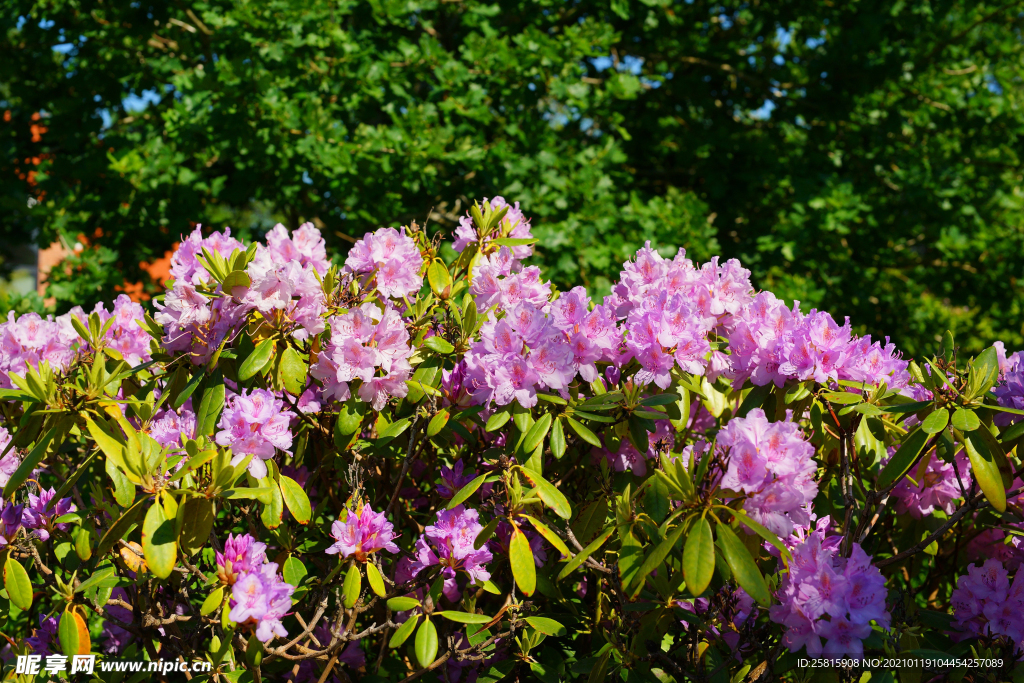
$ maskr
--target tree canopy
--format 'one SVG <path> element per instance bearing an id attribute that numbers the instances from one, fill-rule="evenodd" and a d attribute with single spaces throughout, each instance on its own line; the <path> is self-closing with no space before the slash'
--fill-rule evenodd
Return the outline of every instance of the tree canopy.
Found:
<path id="1" fill-rule="evenodd" d="M 257 236 L 280 220 L 292 229 L 307 220 L 321 228 L 334 254 L 379 225 L 416 222 L 451 232 L 471 197 L 503 195 L 533 215 L 538 258 L 556 283 L 605 293 L 623 261 L 647 240 L 668 256 L 681 246 L 697 261 L 719 253 L 740 258 L 757 286 L 849 318 L 859 332 L 891 335 L 911 355 L 934 349 L 936 330 L 951 328 L 967 349 L 999 337 L 1012 347 L 1024 344 L 1019 277 L 1024 274 L 1020 151 L 1024 2 L 734 1 L 611 0 L 599 1 L 232 1 L 181 3 L 7 0 L 0 10 L 0 108 L 2 232 L 9 243 L 85 235 L 94 246 L 55 271 L 48 290 L 60 310 L 108 296 L 122 282 L 143 279 L 140 263 L 157 259 L 196 224 Z"/>

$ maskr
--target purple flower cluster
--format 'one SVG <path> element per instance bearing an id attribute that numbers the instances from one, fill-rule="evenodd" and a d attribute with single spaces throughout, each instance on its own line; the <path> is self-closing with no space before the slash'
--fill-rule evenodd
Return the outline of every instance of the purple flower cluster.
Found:
<path id="1" fill-rule="evenodd" d="M 265 553 L 266 546 L 248 535 L 228 536 L 223 553 L 217 553 L 218 575 L 222 581 L 232 586 L 229 617 L 235 623 L 255 626 L 256 637 L 265 644 L 275 636 L 284 638 L 288 633 L 281 621 L 289 612 L 291 605 L 291 596 L 296 588 L 285 582 L 278 573 L 278 564 L 267 561 Z"/>
<path id="2" fill-rule="evenodd" d="M 340 554 L 342 558 L 354 557 L 358 562 L 366 562 L 370 554 L 383 549 L 391 553 L 398 553 L 400 548 L 393 542 L 396 537 L 393 524 L 388 521 L 384 512 L 375 512 L 368 506 L 360 506 L 355 511 L 346 509 L 343 514 L 344 518 L 332 522 L 331 535 L 337 541 L 326 550 L 326 554 Z"/>
<path id="3" fill-rule="evenodd" d="M 956 640 L 973 635 L 994 637 L 1005 636 L 1019 647 L 1024 639 L 1024 573 L 1018 571 L 1011 585 L 1008 573 L 999 560 L 990 559 L 980 566 L 976 564 L 968 566 L 968 574 L 959 577 L 956 588 L 950 596 L 957 628 L 962 632 L 952 634 Z"/>
<path id="4" fill-rule="evenodd" d="M 154 416 L 149 425 L 149 435 L 165 449 L 171 449 L 169 454 L 174 454 L 183 449 L 186 441 L 195 438 L 197 425 L 196 416 L 192 408 L 192 401 L 190 397 L 176 410 L 169 408 L 162 409 Z"/>
<path id="5" fill-rule="evenodd" d="M 325 330 L 323 318 L 326 308 L 320 280 L 328 271 L 330 263 L 326 256 L 325 241 L 311 223 L 305 223 L 290 236 L 283 225 L 278 224 L 267 235 L 267 246 L 258 245 L 255 255 L 246 270 L 252 283 L 241 299 L 256 310 L 275 328 L 290 331 L 293 337 L 302 341 Z M 242 292 L 232 292 L 236 297 Z"/>
<path id="6" fill-rule="evenodd" d="M 76 356 L 81 340 L 71 323 L 71 316 L 77 314 L 80 318 L 84 317 L 79 307 L 73 311 L 55 319 L 51 316 L 44 318 L 35 313 L 27 313 L 17 319 L 13 311 L 9 312 L 7 321 L 0 324 L 0 388 L 15 388 L 9 378 L 10 374 L 25 375 L 29 366 L 36 368 L 42 362 L 47 362 L 54 370 L 66 370 Z"/>
<path id="7" fill-rule="evenodd" d="M 890 388 L 903 388 L 909 383 L 908 362 L 902 360 L 892 343 L 871 342 L 870 336 L 858 337 L 852 335 L 848 319 L 841 328 L 828 313 L 813 310 L 805 315 L 799 311 L 799 301 L 790 309 L 770 292 L 762 291 L 739 315 L 735 327 L 728 336 L 733 380 L 740 382 L 749 378 L 753 384 L 760 386 L 773 382 L 780 387 L 789 379 L 820 382 L 850 380 L 876 385 L 885 381 Z"/>
<path id="8" fill-rule="evenodd" d="M 843 558 L 839 552 L 840 536 L 824 537 L 831 519 L 824 517 L 802 542 L 792 546 L 793 559 L 779 589 L 780 604 L 770 607 L 770 620 L 783 625 L 786 631 L 782 642 L 794 653 L 805 647 L 809 657 L 836 656 L 859 657 L 863 655 L 863 641 L 871 632 L 871 620 L 886 629 L 890 624 L 890 617 L 885 604 L 886 595 L 885 580 L 878 569 L 871 564 L 871 558 L 854 542 L 850 558 Z M 827 641 L 823 648 L 822 637 Z"/>
<path id="9" fill-rule="evenodd" d="M 0 455 L 6 451 L 6 455 L 0 456 L 0 487 L 5 486 L 20 465 L 20 460 L 13 447 L 7 451 L 12 439 L 11 435 L 6 428 L 0 426 Z"/>
<path id="10" fill-rule="evenodd" d="M 174 283 L 162 302 L 155 301 L 157 312 L 153 318 L 165 328 L 161 346 L 171 353 L 188 352 L 194 365 L 206 363 L 224 340 L 242 325 L 251 306 L 241 303 L 229 292 L 221 296 L 208 296 L 197 289 L 208 284 L 213 278 L 198 260 L 204 249 L 230 259 L 235 250 L 245 250 L 244 245 L 230 236 L 230 228 L 204 238 L 198 225 L 188 238 L 184 239 L 171 259 L 170 273 Z"/>
<path id="11" fill-rule="evenodd" d="M 457 571 L 462 571 L 469 575 L 472 583 L 482 584 L 491 577 L 485 566 L 494 558 L 485 545 L 478 549 L 473 548 L 476 538 L 482 529 L 477 511 L 458 505 L 452 509 L 438 511 L 436 523 L 426 527 L 423 534 L 417 541 L 415 549 L 415 559 L 409 567 L 412 577 L 429 566 L 439 565 L 443 567 L 444 585 L 443 593 L 449 600 L 458 601 L 460 593 L 456 580 Z"/>
<path id="12" fill-rule="evenodd" d="M 71 526 L 67 523 L 60 523 L 54 524 L 54 520 L 64 515 L 77 510 L 77 506 L 72 502 L 71 498 L 63 498 L 56 502 L 51 508 L 46 509 L 56 494 L 54 487 L 47 490 L 41 490 L 38 496 L 30 493 L 28 497 L 28 505 L 23 511 L 22 522 L 26 528 L 35 530 L 33 535 L 41 541 L 48 541 L 51 532 L 57 529 L 65 531 Z"/>
<path id="13" fill-rule="evenodd" d="M 57 634 L 58 634 L 59 622 L 56 617 L 39 614 L 38 618 L 40 626 L 34 632 L 32 636 L 25 639 L 25 643 L 29 646 L 34 654 L 44 657 L 55 653 L 53 651 L 58 639 Z"/>
<path id="14" fill-rule="evenodd" d="M 372 404 L 374 410 L 382 409 L 390 397 L 405 397 L 408 392 L 407 380 L 412 370 L 409 360 L 413 353 L 409 343 L 409 335 L 401 316 L 395 308 L 388 306 L 382 310 L 372 303 L 367 303 L 342 315 L 330 318 L 331 339 L 311 369 L 311 376 L 323 382 L 323 397 L 345 402 L 350 396 L 349 382 L 361 380 L 357 392 L 360 399 Z"/>
<path id="15" fill-rule="evenodd" d="M 134 302 L 126 294 L 120 294 L 115 301 L 112 312 L 107 312 L 101 303 L 96 304 L 94 311 L 104 325 L 113 317 L 114 321 L 104 336 L 107 347 L 118 352 L 130 366 L 135 366 L 151 359 L 151 344 L 153 340 L 149 332 L 141 325 L 145 320 L 145 311 L 139 304 Z"/>
<path id="16" fill-rule="evenodd" d="M 296 415 L 285 409 L 285 402 L 268 389 L 243 390 L 240 394 L 232 394 L 226 402 L 218 426 L 221 431 L 217 432 L 215 439 L 218 444 L 230 447 L 233 454 L 232 465 L 236 465 L 250 455 L 255 455 L 248 467 L 249 472 L 258 479 L 266 478 L 268 470 L 264 461 L 272 458 L 278 449 L 287 452 L 292 444 L 290 421 Z"/>
<path id="17" fill-rule="evenodd" d="M 367 233 L 362 240 L 355 243 L 348 254 L 345 263 L 345 271 L 362 276 L 364 286 L 372 281 L 377 291 L 385 297 L 399 299 L 419 291 L 422 285 L 422 276 L 423 258 L 414 240 L 405 234 L 404 228 L 400 231 L 393 228 L 382 228 L 372 233 Z"/>
<path id="18" fill-rule="evenodd" d="M 814 479 L 817 468 L 813 461 L 814 447 L 804 439 L 798 425 L 790 421 L 768 422 L 763 409 L 751 409 L 746 418 L 733 418 L 718 435 L 717 447 L 728 452 L 728 463 L 720 485 L 725 489 L 747 494 L 742 506 L 752 518 L 781 537 L 787 537 L 797 528 L 808 528 L 811 522 L 810 505 L 817 493 L 817 485 Z"/>
<path id="19" fill-rule="evenodd" d="M 500 237 L 518 239 L 528 239 L 533 237 L 530 231 L 530 219 L 526 218 L 521 210 L 518 202 L 511 206 L 501 195 L 489 200 L 485 197 L 482 203 L 485 210 L 488 206 L 496 212 L 508 207 L 507 211 L 500 223 L 489 235 L 484 238 L 480 247 L 482 253 L 488 253 L 491 240 Z M 471 216 L 467 213 L 460 220 L 455 232 L 454 250 L 460 253 L 471 244 L 480 241 L 478 232 Z M 511 248 L 511 253 L 516 262 L 523 260 L 532 255 L 534 249 L 529 245 L 518 245 Z"/>

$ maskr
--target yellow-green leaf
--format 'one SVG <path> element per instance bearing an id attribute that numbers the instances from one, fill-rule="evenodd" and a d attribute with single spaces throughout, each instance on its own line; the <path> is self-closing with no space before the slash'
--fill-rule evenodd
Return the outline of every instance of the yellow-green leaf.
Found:
<path id="1" fill-rule="evenodd" d="M 258 344 L 253 351 L 242 364 L 238 371 L 238 376 L 239 380 L 244 381 L 250 379 L 262 370 L 271 360 L 276 344 L 275 340 L 271 339 L 265 339 Z"/>
<path id="2" fill-rule="evenodd" d="M 517 585 L 524 595 L 531 596 L 536 588 L 536 568 L 532 549 L 526 536 L 518 528 L 514 528 L 509 549 L 511 568 Z"/>
<path id="3" fill-rule="evenodd" d="M 605 543 L 615 530 L 616 526 L 610 525 L 592 542 L 582 551 L 571 559 L 559 573 L 556 580 L 561 580 L 581 565 L 595 552 Z"/>
<path id="4" fill-rule="evenodd" d="M 703 594 L 709 584 L 712 577 L 715 565 L 715 560 L 712 531 L 707 519 L 702 518 L 694 524 L 689 533 L 684 547 L 683 560 L 683 568 L 684 576 L 687 586 L 694 597 L 698 597 Z"/>
<path id="5" fill-rule="evenodd" d="M 206 616 L 212 613 L 223 604 L 225 587 L 221 586 L 212 592 L 210 594 L 204 601 L 200 611 L 202 616 Z"/>
<path id="6" fill-rule="evenodd" d="M 4 584 L 11 602 L 21 610 L 26 611 L 30 609 L 33 601 L 33 592 L 31 582 L 26 570 L 13 556 L 8 555 L 3 571 Z"/>
<path id="7" fill-rule="evenodd" d="M 306 493 L 300 485 L 294 480 L 287 476 L 282 474 L 279 479 L 280 488 L 283 500 L 288 509 L 297 522 L 304 525 L 310 521 L 312 512 L 311 504 Z"/>
<path id="8" fill-rule="evenodd" d="M 368 561 L 366 564 L 367 579 L 373 592 L 380 597 L 384 597 L 386 594 L 386 587 L 382 576 L 379 570 L 372 562 Z"/>
<path id="9" fill-rule="evenodd" d="M 572 515 L 572 510 L 568 500 L 558 489 L 535 471 L 525 468 L 519 468 L 519 471 L 523 473 L 531 482 L 534 486 L 538 495 L 547 507 L 551 508 L 554 512 L 564 519 L 570 519 Z"/>
<path id="10" fill-rule="evenodd" d="M 147 511 L 142 530 L 142 546 L 147 564 L 154 576 L 163 579 L 169 577 L 174 568 L 177 554 L 177 549 L 175 541 L 174 522 L 166 517 L 164 507 L 156 501 Z"/>
<path id="11" fill-rule="evenodd" d="M 393 649 L 401 646 L 409 637 L 415 628 L 420 618 L 420 613 L 409 617 L 395 632 L 389 642 L 389 647 Z"/>
<path id="12" fill-rule="evenodd" d="M 761 605 L 767 607 L 771 602 L 771 596 L 764 578 L 745 545 L 726 524 L 717 524 L 718 543 L 733 575 L 742 588 Z"/>
<path id="13" fill-rule="evenodd" d="M 361 574 L 358 565 L 353 561 L 350 565 L 345 578 L 343 588 L 344 602 L 345 608 L 352 608 L 358 600 L 361 590 Z"/>
<path id="14" fill-rule="evenodd" d="M 972 468 L 972 473 L 974 477 L 989 503 L 1000 513 L 1006 511 L 1006 492 L 1001 474 L 999 470 L 998 463 L 979 433 L 986 427 L 982 427 L 978 430 L 965 435 L 965 446 Z"/>
<path id="15" fill-rule="evenodd" d="M 421 666 L 426 667 L 431 664 L 436 656 L 438 648 L 438 638 L 436 628 L 428 617 L 420 627 L 416 634 L 415 643 L 415 654 Z"/>

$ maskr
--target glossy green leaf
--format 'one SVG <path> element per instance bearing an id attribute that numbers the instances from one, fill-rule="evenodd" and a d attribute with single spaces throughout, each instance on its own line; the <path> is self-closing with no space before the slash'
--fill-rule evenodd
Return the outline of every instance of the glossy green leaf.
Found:
<path id="1" fill-rule="evenodd" d="M 562 636 L 567 633 L 567 629 L 560 623 L 550 618 L 535 616 L 531 616 L 524 619 L 527 623 L 538 631 L 549 636 Z"/>
<path id="2" fill-rule="evenodd" d="M 614 532 L 616 527 L 613 525 L 606 527 L 604 531 L 579 553 L 570 560 L 562 569 L 557 576 L 557 580 L 561 580 L 580 566 L 603 545 Z"/>
<path id="3" fill-rule="evenodd" d="M 450 414 L 447 409 L 441 408 L 432 418 L 428 424 L 426 432 L 428 437 L 432 437 L 438 434 L 447 424 L 450 418 Z"/>
<path id="4" fill-rule="evenodd" d="M 546 525 L 539 520 L 529 515 L 520 515 L 524 518 L 530 521 L 539 534 L 566 557 L 571 557 L 572 553 L 559 536 Z"/>
<path id="5" fill-rule="evenodd" d="M 535 488 L 537 494 L 547 507 L 551 508 L 555 513 L 564 519 L 570 519 L 572 515 L 572 511 L 571 506 L 568 500 L 558 489 L 539 474 L 530 469 L 520 467 L 519 471 L 529 479 Z"/>
<path id="6" fill-rule="evenodd" d="M 456 611 L 439 611 L 432 613 L 436 616 L 440 616 L 457 623 L 468 624 L 483 624 L 491 621 L 492 617 L 483 614 L 479 614 Z"/>
<path id="7" fill-rule="evenodd" d="M 410 616 L 395 632 L 392 636 L 389 642 L 389 647 L 393 649 L 400 647 L 405 642 L 415 629 L 421 616 L 420 614 L 415 614 Z"/>
<path id="8" fill-rule="evenodd" d="M 990 346 L 974 359 L 968 377 L 968 385 L 964 397 L 970 400 L 987 393 L 997 381 L 999 376 L 999 363 L 998 354 L 995 346 Z"/>
<path id="9" fill-rule="evenodd" d="M 177 513 L 179 533 L 179 547 L 185 555 L 192 555 L 210 544 L 210 535 L 215 521 L 214 502 L 208 498 L 192 497 L 180 504 Z"/>
<path id="10" fill-rule="evenodd" d="M 437 260 L 432 262 L 427 271 L 428 281 L 433 292 L 439 296 L 446 296 L 450 291 L 452 281 L 448 270 L 443 261 Z"/>
<path id="11" fill-rule="evenodd" d="M 436 628 L 432 621 L 427 617 L 416 633 L 414 648 L 417 659 L 421 666 L 426 667 L 430 665 L 434 660 L 437 654 L 438 646 L 438 637 Z"/>
<path id="12" fill-rule="evenodd" d="M 352 608 L 358 600 L 360 595 L 362 579 L 358 564 L 353 561 L 350 564 L 344 580 L 343 588 L 344 604 L 346 608 Z"/>
<path id="13" fill-rule="evenodd" d="M 566 421 L 575 433 L 582 439 L 588 443 L 599 448 L 603 446 L 600 440 L 591 430 L 578 421 L 569 416 L 565 416 Z"/>
<path id="14" fill-rule="evenodd" d="M 33 590 L 28 573 L 20 563 L 9 554 L 3 568 L 4 587 L 7 591 L 10 601 L 21 610 L 25 611 L 29 610 L 33 602 Z"/>
<path id="15" fill-rule="evenodd" d="M 399 436 L 409 428 L 411 421 L 409 418 L 403 418 L 390 424 L 378 433 L 378 438 L 381 439 L 395 438 Z"/>
<path id="16" fill-rule="evenodd" d="M 905 438 L 890 460 L 883 468 L 879 475 L 876 486 L 876 490 L 884 490 L 906 472 L 912 465 L 924 447 L 928 439 L 929 435 L 919 427 L 905 437 Z"/>
<path id="17" fill-rule="evenodd" d="M 282 474 L 279 478 L 279 483 L 283 500 L 289 511 L 298 523 L 304 525 L 310 521 L 312 513 L 310 501 L 304 489 L 294 480 L 287 476 Z"/>
<path id="18" fill-rule="evenodd" d="M 288 345 L 280 357 L 279 370 L 281 383 L 290 394 L 297 396 L 301 395 L 305 389 L 307 382 L 307 365 L 298 352 L 292 347 Z"/>
<path id="19" fill-rule="evenodd" d="M 526 434 L 523 443 L 523 448 L 524 452 L 531 453 L 537 449 L 541 444 L 549 431 L 552 421 L 552 415 L 549 413 L 545 413 L 537 420 Z"/>
<path id="20" fill-rule="evenodd" d="M 1006 491 L 996 458 L 989 449 L 979 432 L 987 428 L 981 426 L 979 430 L 966 434 L 964 446 L 970 461 L 973 476 L 990 504 L 999 512 L 1006 512 Z"/>
<path id="21" fill-rule="evenodd" d="M 953 427 L 965 433 L 976 430 L 980 427 L 980 421 L 975 412 L 970 409 L 959 407 L 953 414 L 951 420 Z"/>
<path id="22" fill-rule="evenodd" d="M 945 429 L 949 421 L 949 412 L 945 409 L 940 408 L 928 415 L 921 424 L 921 430 L 930 435 L 936 434 Z"/>
<path id="23" fill-rule="evenodd" d="M 207 616 L 215 612 L 223 604 L 224 600 L 225 586 L 219 586 L 208 595 L 201 606 L 200 613 L 203 616 Z"/>
<path id="24" fill-rule="evenodd" d="M 485 425 L 485 431 L 489 432 L 493 432 L 501 428 L 508 422 L 511 417 L 511 412 L 506 409 L 493 413 L 488 419 Z"/>
<path id="25" fill-rule="evenodd" d="M 294 556 L 289 556 L 285 561 L 282 568 L 282 576 L 286 582 L 294 586 L 299 586 L 303 579 L 307 576 L 308 572 L 303 562 Z"/>
<path id="26" fill-rule="evenodd" d="M 474 549 L 480 549 L 494 533 L 500 520 L 499 518 L 496 518 L 483 527 L 483 529 L 478 534 L 474 542 Z"/>
<path id="27" fill-rule="evenodd" d="M 566 443 L 562 418 L 556 418 L 552 425 L 550 441 L 550 446 L 552 454 L 557 459 L 561 459 L 566 451 Z"/>
<path id="28" fill-rule="evenodd" d="M 437 353 L 444 355 L 452 353 L 455 349 L 453 345 L 441 337 L 437 336 L 433 336 L 424 340 L 423 346 Z"/>
<path id="29" fill-rule="evenodd" d="M 692 595 L 697 598 L 702 595 L 711 581 L 715 565 L 714 547 L 711 527 L 707 519 L 701 518 L 694 523 L 687 537 L 683 554 L 683 571 L 686 584 Z"/>
<path id="30" fill-rule="evenodd" d="M 531 596 L 536 588 L 536 569 L 533 552 L 529 542 L 524 533 L 517 528 L 514 528 L 509 547 L 509 555 L 512 572 L 517 585 L 522 593 L 527 596 Z"/>
<path id="31" fill-rule="evenodd" d="M 209 387 L 204 391 L 199 411 L 196 417 L 196 435 L 211 436 L 214 432 L 225 401 L 225 385 L 219 383 Z"/>
<path id="32" fill-rule="evenodd" d="M 365 563 L 368 582 L 372 590 L 378 596 L 383 598 L 386 594 L 386 587 L 382 576 L 378 568 L 370 561 Z"/>
<path id="33" fill-rule="evenodd" d="M 173 520 L 167 518 L 163 505 L 155 503 L 147 510 L 142 529 L 142 546 L 147 565 L 154 576 L 163 579 L 168 578 L 173 570 L 177 556 L 177 550 Z"/>
<path id="34" fill-rule="evenodd" d="M 403 597 L 405 596 L 392 598 L 387 601 L 388 608 L 397 612 L 412 610 L 420 604 L 419 600 L 411 597 Z"/>
<path id="35" fill-rule="evenodd" d="M 263 370 L 271 360 L 276 347 L 276 342 L 272 339 L 265 339 L 259 343 L 238 369 L 238 378 L 242 381 L 247 381 Z"/>
<path id="36" fill-rule="evenodd" d="M 61 616 L 58 627 L 58 639 L 61 645 L 61 650 L 69 659 L 76 655 L 87 654 L 91 651 L 91 644 L 88 629 L 83 618 L 71 609 L 65 609 Z"/>
<path id="37" fill-rule="evenodd" d="M 475 493 L 485 482 L 488 476 L 486 473 L 477 477 L 461 488 L 449 502 L 446 508 L 450 510 L 461 504 Z"/>
<path id="38" fill-rule="evenodd" d="M 745 545 L 726 524 L 718 524 L 716 529 L 718 540 L 718 545 L 724 556 L 734 577 L 742 588 L 761 605 L 766 607 L 771 604 L 771 595 L 764 578 Z"/>

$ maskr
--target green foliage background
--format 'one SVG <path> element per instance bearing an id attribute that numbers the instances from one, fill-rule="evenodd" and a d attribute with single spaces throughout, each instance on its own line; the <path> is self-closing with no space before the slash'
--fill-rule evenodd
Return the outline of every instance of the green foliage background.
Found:
<path id="1" fill-rule="evenodd" d="M 11 244 L 102 232 L 100 247 L 55 276 L 49 290 L 61 309 L 110 297 L 123 278 L 140 279 L 139 263 L 157 258 L 195 222 L 252 236 L 281 221 L 292 227 L 312 219 L 338 254 L 367 230 L 417 220 L 450 231 L 469 200 L 498 194 L 522 202 L 541 240 L 537 258 L 560 287 L 583 283 L 599 293 L 647 238 L 667 255 L 684 245 L 692 258 L 739 257 L 753 272 L 756 285 L 851 319 L 858 330 L 891 337 L 911 355 L 933 349 L 937 332 L 950 327 L 969 350 L 999 337 L 1011 348 L 1024 344 L 1021 319 L 1022 233 L 1021 147 L 1024 2 L 755 0 L 721 2 L 657 0 L 555 1 L 280 0 L 158 3 L 85 0 L 0 1 L 0 110 L 9 113 L 0 127 L 0 238 Z M 35 188 L 17 178 L 32 157 L 41 159 Z M 28 127 L 35 112 L 43 112 L 48 132 L 34 143 Z"/>

